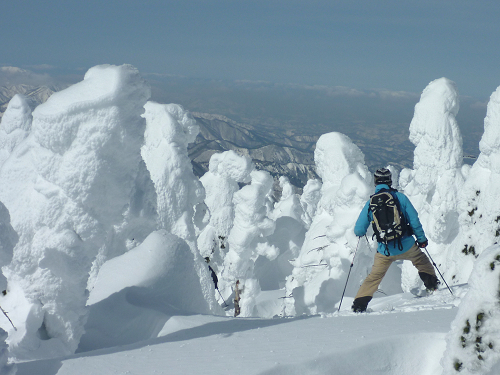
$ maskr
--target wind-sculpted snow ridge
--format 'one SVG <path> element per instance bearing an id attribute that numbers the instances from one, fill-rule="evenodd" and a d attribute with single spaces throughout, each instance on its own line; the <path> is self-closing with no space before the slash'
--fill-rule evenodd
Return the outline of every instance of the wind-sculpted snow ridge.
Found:
<path id="1" fill-rule="evenodd" d="M 33 112 L 32 130 L 29 136 L 13 150 L 11 157 L 5 162 L 0 172 L 0 199 L 10 211 L 13 226 L 19 236 L 19 241 L 15 248 L 12 263 L 3 269 L 8 280 L 8 292 L 1 305 L 10 312 L 18 331 L 9 330 L 9 343 L 13 357 L 29 359 L 74 353 L 83 332 L 87 314 L 85 306 L 88 295 L 87 287 L 90 272 L 97 274 L 98 268 L 105 260 L 126 252 L 130 241 L 141 242 L 151 231 L 155 221 L 154 202 L 149 205 L 142 179 L 140 150 L 146 122 L 140 117 L 151 90 L 134 67 L 127 65 L 119 66 L 103 65 L 89 69 L 83 81 L 53 95 Z"/>
<path id="2" fill-rule="evenodd" d="M 193 142 L 199 132 L 199 128 L 192 116 L 179 105 L 171 104 L 167 105 L 149 102 L 145 106 L 146 129 L 144 146 L 142 148 L 142 154 L 156 189 L 158 217 L 160 227 L 184 239 L 189 245 L 195 261 L 195 266 L 197 270 L 206 300 L 214 313 L 219 312 L 219 308 L 214 297 L 214 292 L 208 269 L 202 261 L 197 247 L 195 223 L 192 221 L 195 216 L 195 207 L 202 211 L 205 192 L 200 181 L 194 176 L 191 163 L 187 151 L 188 144 Z"/>
<path id="3" fill-rule="evenodd" d="M 360 245 L 356 258 L 356 263 L 347 295 L 355 293 L 360 281 L 364 278 L 371 261 L 370 257 L 364 254 L 368 252 L 367 242 L 356 239 L 352 229 L 359 213 L 373 190 L 372 178 L 364 163 L 364 155 L 356 145 L 345 135 L 338 133 L 329 133 L 319 137 L 315 152 L 315 159 L 317 171 L 323 182 L 320 198 L 316 214 L 308 231 L 299 255 L 293 262 L 294 268 L 292 273 L 286 280 L 286 315 L 309 314 L 334 312 L 336 303 L 340 300 L 345 280 L 355 249 Z"/>
<path id="4" fill-rule="evenodd" d="M 458 214 L 459 193 L 463 186 L 467 167 L 462 167 L 463 163 L 462 138 L 455 117 L 459 109 L 458 94 L 454 83 L 446 78 L 440 78 L 430 83 L 423 92 L 419 102 L 415 107 L 415 112 L 410 127 L 410 140 L 416 147 L 414 153 L 414 170 L 404 169 L 400 175 L 400 185 L 418 212 L 425 232 L 430 244 L 429 251 L 439 264 L 445 254 L 438 251 L 439 246 L 450 244 L 458 234 L 459 230 Z M 403 267 L 403 287 L 406 292 L 422 284 L 416 270 L 411 264 L 405 263 Z"/>
<path id="5" fill-rule="evenodd" d="M 447 347 L 442 360 L 445 375 L 461 374 L 465 375 L 482 374 L 494 375 L 500 373 L 500 311 L 499 307 L 500 273 L 500 245 L 495 245 L 485 250 L 476 261 L 469 280 L 469 290 L 460 303 L 457 314 L 452 323 L 451 331 L 447 334 Z"/>

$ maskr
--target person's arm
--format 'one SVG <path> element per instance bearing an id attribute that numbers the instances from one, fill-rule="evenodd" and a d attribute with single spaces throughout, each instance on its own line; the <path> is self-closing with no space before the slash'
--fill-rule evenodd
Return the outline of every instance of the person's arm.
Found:
<path id="1" fill-rule="evenodd" d="M 365 235 L 370 224 L 371 220 L 369 214 L 369 200 L 365 205 L 360 213 L 355 225 L 354 230 L 355 235 L 359 237 L 361 237 Z"/>
<path id="2" fill-rule="evenodd" d="M 408 198 L 403 194 L 399 193 L 398 198 L 400 202 L 401 207 L 404 211 L 418 243 L 425 243 L 427 240 L 421 223 L 419 219 L 418 214 L 416 210 Z"/>

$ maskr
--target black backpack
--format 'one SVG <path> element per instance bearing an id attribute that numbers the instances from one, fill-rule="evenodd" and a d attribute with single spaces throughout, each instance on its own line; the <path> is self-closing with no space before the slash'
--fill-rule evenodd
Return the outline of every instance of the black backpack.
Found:
<path id="1" fill-rule="evenodd" d="M 369 209 L 372 213 L 372 227 L 378 242 L 386 245 L 386 255 L 389 255 L 387 245 L 389 241 L 398 241 L 398 247 L 401 252 L 403 248 L 401 240 L 404 235 L 411 235 L 412 231 L 410 226 L 404 215 L 401 211 L 400 203 L 395 193 L 398 190 L 390 188 L 392 189 L 383 189 L 370 197 Z"/>

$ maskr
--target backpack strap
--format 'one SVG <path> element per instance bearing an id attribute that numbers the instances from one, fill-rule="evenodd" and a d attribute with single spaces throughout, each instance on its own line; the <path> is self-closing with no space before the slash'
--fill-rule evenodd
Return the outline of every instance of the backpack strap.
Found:
<path id="1" fill-rule="evenodd" d="M 409 236 L 413 235 L 413 230 L 407 217 L 406 211 L 401 210 L 401 205 L 399 200 L 396 194 L 395 193 L 399 191 L 396 189 L 390 188 L 390 192 L 393 197 L 394 197 L 396 205 L 398 210 L 401 214 L 401 218 L 405 221 L 402 224 L 403 232 L 404 230 L 403 235 L 405 235 Z"/>
<path id="2" fill-rule="evenodd" d="M 385 245 L 384 255 L 386 256 L 390 256 L 390 252 L 389 252 L 387 240 L 380 237 L 379 233 L 374 228 L 374 234 L 373 232 L 372 239 L 376 237 L 377 242 Z M 378 191 L 374 194 L 370 196 L 370 202 L 368 211 L 367 216 L 368 214 L 368 221 L 374 221 L 370 219 L 369 212 L 372 212 L 372 216 L 374 213 L 371 206 L 372 197 L 379 194 L 385 192 L 389 192 L 390 194 L 390 189 L 383 188 Z M 395 197 L 393 195 L 391 192 L 391 196 Z M 398 205 L 398 209 L 399 211 L 399 207 Z"/>
<path id="3" fill-rule="evenodd" d="M 401 223 L 401 225 L 403 232 L 402 236 L 397 239 L 398 250 L 403 251 L 402 238 L 407 232 L 408 221 L 406 217 L 406 213 L 401 209 L 401 205 L 396 193 L 398 190 L 391 187 L 388 191 L 394 199 L 397 209 L 400 214 L 400 219 L 402 219 L 404 223 Z"/>

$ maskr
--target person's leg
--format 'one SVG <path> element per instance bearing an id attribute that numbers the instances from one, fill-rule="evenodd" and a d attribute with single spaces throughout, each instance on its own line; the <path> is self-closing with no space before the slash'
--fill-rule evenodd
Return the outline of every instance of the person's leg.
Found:
<path id="1" fill-rule="evenodd" d="M 366 311 L 367 306 L 377 289 L 386 273 L 393 261 L 393 257 L 388 257 L 376 252 L 374 259 L 374 263 L 370 273 L 364 281 L 357 293 L 351 309 L 355 312 L 361 312 Z"/>
<path id="2" fill-rule="evenodd" d="M 427 289 L 432 290 L 436 290 L 440 283 L 437 277 L 433 266 L 428 258 L 416 244 L 404 254 L 405 259 L 410 260 L 417 269 L 420 277 L 424 284 Z"/>

